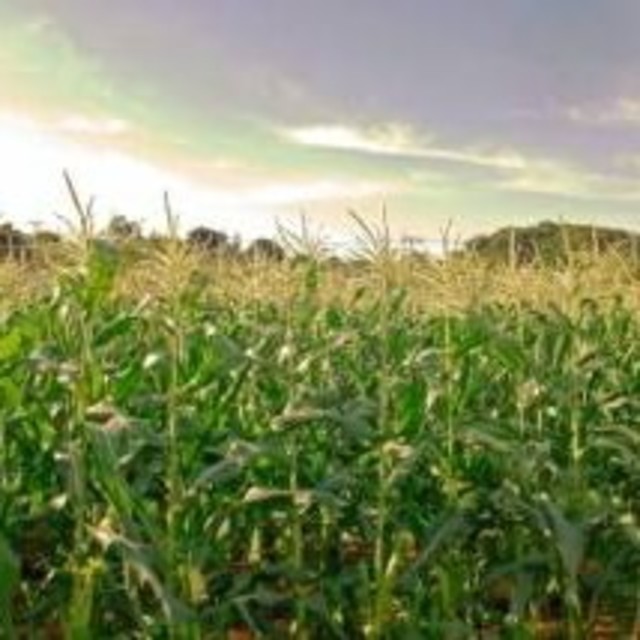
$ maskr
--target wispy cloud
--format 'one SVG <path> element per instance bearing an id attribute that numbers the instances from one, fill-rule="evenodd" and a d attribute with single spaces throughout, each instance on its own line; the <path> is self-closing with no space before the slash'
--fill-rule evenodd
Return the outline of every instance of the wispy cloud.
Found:
<path id="1" fill-rule="evenodd" d="M 625 125 L 640 126 L 640 99 L 628 98 L 619 98 L 605 105 L 573 106 L 564 111 L 567 119 L 576 124 L 596 126 L 616 126 Z"/>
<path id="2" fill-rule="evenodd" d="M 437 144 L 433 138 L 418 135 L 411 127 L 401 124 L 388 124 L 366 128 L 360 128 L 343 125 L 316 125 L 282 130 L 282 135 L 290 141 L 307 146 L 372 155 L 424 159 L 470 165 L 488 168 L 512 170 L 525 168 L 528 161 L 524 156 L 510 150 L 483 146 L 460 148 L 449 148 Z"/>
<path id="3" fill-rule="evenodd" d="M 410 127 L 399 124 L 390 124 L 364 129 L 360 129 L 338 124 L 322 124 L 282 130 L 285 138 L 296 143 L 307 146 L 357 152 L 378 155 L 388 155 L 413 156 L 420 155 L 422 150 L 417 144 L 415 137 Z"/>
<path id="4" fill-rule="evenodd" d="M 132 128 L 131 124 L 120 118 L 99 118 L 91 117 L 77 113 L 65 115 L 54 123 L 54 129 L 59 132 L 65 134 L 95 137 L 101 138 L 106 137 L 110 138 L 123 136 L 132 132 Z"/>
<path id="5" fill-rule="evenodd" d="M 551 157 L 536 155 L 512 149 L 478 145 L 451 147 L 439 144 L 434 138 L 421 137 L 408 126 L 394 124 L 367 128 L 359 128 L 342 125 L 321 125 L 285 130 L 285 134 L 289 140 L 301 145 L 376 156 L 393 156 L 416 160 L 445 162 L 455 165 L 479 168 L 485 170 L 478 182 L 486 188 L 499 191 L 551 196 L 589 201 L 640 202 L 640 187 L 632 180 L 625 176 L 598 172 L 576 164 Z M 640 124 L 640 104 L 628 103 L 622 105 L 618 115 L 631 121 L 636 115 Z M 461 184 L 463 178 L 451 168 L 449 178 Z M 599 122 L 604 122 L 605 117 L 602 113 Z M 573 117 L 579 118 L 577 111 Z"/>
<path id="6" fill-rule="evenodd" d="M 548 161 L 538 165 L 531 165 L 524 170 L 513 174 L 497 182 L 496 186 L 500 189 L 531 194 L 554 196 L 589 201 L 640 203 L 640 188 L 637 181 L 621 175 L 596 172 L 566 163 Z"/>

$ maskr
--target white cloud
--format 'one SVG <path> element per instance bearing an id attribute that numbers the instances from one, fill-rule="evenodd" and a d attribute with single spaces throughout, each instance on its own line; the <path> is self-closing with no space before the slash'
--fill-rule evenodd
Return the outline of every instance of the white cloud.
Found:
<path id="1" fill-rule="evenodd" d="M 400 124 L 391 124 L 382 126 L 361 129 L 342 125 L 318 125 L 282 130 L 284 137 L 293 142 L 306 146 L 355 152 L 365 154 L 427 159 L 497 169 L 524 169 L 528 161 L 524 156 L 507 149 L 483 147 L 472 147 L 456 149 L 439 146 L 431 140 L 420 137 L 410 127 Z"/>
<path id="2" fill-rule="evenodd" d="M 46 30 L 51 27 L 53 23 L 49 17 L 43 15 L 34 18 L 31 20 L 25 23 L 24 28 L 25 32 L 32 34 L 38 34 Z"/>
<path id="3" fill-rule="evenodd" d="M 381 195 L 390 188 L 397 189 L 391 185 L 371 182 L 346 180 L 342 181 L 322 180 L 299 183 L 288 183 L 271 185 L 252 189 L 245 192 L 240 192 L 240 197 L 258 203 L 269 205 L 284 205 L 318 201 L 328 201 L 347 198 L 352 199 Z"/>
<path id="4" fill-rule="evenodd" d="M 81 114 L 70 114 L 63 117 L 53 124 L 54 130 L 62 134 L 83 135 L 97 137 L 119 137 L 132 132 L 132 126 L 127 122 L 121 119 L 113 118 L 107 118 L 101 119 L 88 117 Z"/>
<path id="5" fill-rule="evenodd" d="M 633 202 L 640 201 L 640 189 L 634 182 L 622 176 L 599 173 L 571 163 L 543 156 L 527 154 L 516 150 L 482 145 L 463 146 L 459 148 L 443 146 L 432 140 L 421 138 L 409 127 L 402 125 L 392 125 L 361 129 L 342 125 L 318 125 L 284 131 L 284 136 L 301 145 L 375 155 L 386 155 L 425 160 L 441 161 L 485 169 L 491 172 L 476 183 L 493 190 L 555 196 L 585 200 L 600 200 Z M 640 103 L 623 102 L 619 106 L 619 116 L 623 115 L 630 121 L 636 116 L 640 124 Z M 460 184 L 461 178 L 450 172 L 449 179 Z M 577 111 L 572 117 L 578 118 Z"/>
<path id="6" fill-rule="evenodd" d="M 640 125 L 640 100 L 629 98 L 620 98 L 608 104 L 597 106 L 574 106 L 567 109 L 565 113 L 568 120 L 577 124 L 596 126 L 610 126 L 631 125 L 636 126 Z"/>
<path id="7" fill-rule="evenodd" d="M 403 125 L 391 124 L 365 130 L 339 125 L 316 125 L 283 131 L 285 137 L 302 145 L 383 155 L 397 155 L 414 156 L 421 151 L 416 147 L 411 129 Z"/>
<path id="8" fill-rule="evenodd" d="M 640 202 L 640 188 L 636 181 L 617 175 L 600 173 L 586 170 L 567 164 L 550 162 L 542 165 L 532 166 L 521 172 L 517 173 L 497 182 L 497 186 L 503 190 L 564 197 L 589 201 L 634 202 Z"/>

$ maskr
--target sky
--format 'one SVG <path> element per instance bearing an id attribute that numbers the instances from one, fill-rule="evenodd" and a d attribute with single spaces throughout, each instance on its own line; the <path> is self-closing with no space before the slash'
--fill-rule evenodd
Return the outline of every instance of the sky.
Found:
<path id="1" fill-rule="evenodd" d="M 373 224 L 380 224 L 384 210 L 392 233 L 399 238 L 438 238 L 449 225 L 460 238 L 512 224 L 525 225 L 544 220 L 576 221 L 640 230 L 640 2 L 634 0 L 180 0 L 0 0 L 0 218 L 25 226 L 38 223 L 50 226 L 72 213 L 61 172 L 68 169 L 84 199 L 94 197 L 99 221 L 120 213 L 150 228 L 163 227 L 162 195 L 166 190 L 184 228 L 203 224 L 248 238 L 271 234 L 280 226 L 295 230 L 304 218 L 315 233 L 342 242 L 356 230 L 348 212 L 355 211 Z"/>

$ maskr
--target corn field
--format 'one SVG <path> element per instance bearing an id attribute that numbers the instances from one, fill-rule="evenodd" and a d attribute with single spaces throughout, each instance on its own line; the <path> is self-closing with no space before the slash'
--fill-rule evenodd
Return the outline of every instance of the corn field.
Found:
<path id="1" fill-rule="evenodd" d="M 279 265 L 207 265 L 172 236 L 133 266 L 89 236 L 86 227 L 74 247 L 26 295 L 17 289 L 30 276 L 28 269 L 0 274 L 4 289 L 0 322 L 0 638 L 230 638 L 425 639 L 484 638 L 634 638 L 640 626 L 640 327 L 637 278 L 621 268 L 592 271 L 574 266 L 559 274 L 539 274 L 534 270 L 489 274 L 477 265 L 416 268 L 379 248 L 350 279 L 315 257 Z"/>

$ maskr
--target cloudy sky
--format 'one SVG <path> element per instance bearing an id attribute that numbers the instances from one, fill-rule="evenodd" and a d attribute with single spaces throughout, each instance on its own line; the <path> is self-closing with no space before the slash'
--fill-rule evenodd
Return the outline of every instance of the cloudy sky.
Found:
<path id="1" fill-rule="evenodd" d="M 97 213 L 105 219 L 117 211 L 152 226 L 161 224 L 162 192 L 168 190 L 185 227 L 201 223 L 250 236 L 271 232 L 275 220 L 294 227 L 302 214 L 329 234 L 340 236 L 353 227 L 346 213 L 351 208 L 376 221 L 384 205 L 395 234 L 436 238 L 451 220 L 460 235 L 544 219 L 580 220 L 640 229 L 640 2 L 633 0 L 209 0 L 0 0 L 0 214 L 23 224 L 70 212 L 60 172 L 69 168 L 82 194 L 96 196 Z"/>

